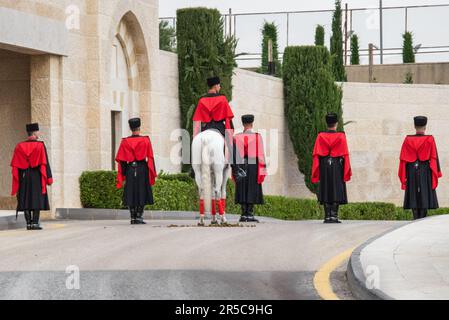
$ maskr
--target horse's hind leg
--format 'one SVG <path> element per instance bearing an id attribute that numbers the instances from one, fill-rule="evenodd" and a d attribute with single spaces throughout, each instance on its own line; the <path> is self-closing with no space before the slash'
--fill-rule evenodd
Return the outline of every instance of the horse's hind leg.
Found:
<path id="1" fill-rule="evenodd" d="M 221 200 L 223 204 L 224 208 L 224 210 L 226 210 L 226 206 L 227 190 L 226 192 L 227 186 L 227 182 L 231 175 L 231 168 L 229 164 L 227 167 L 226 165 L 223 171 L 223 176 L 221 186 Z"/>
<path id="2" fill-rule="evenodd" d="M 226 223 L 227 221 L 225 215 L 225 199 L 223 200 L 222 190 L 223 180 L 223 166 L 224 165 L 220 164 L 218 165 L 214 165 L 214 169 L 215 181 L 213 189 L 215 198 L 218 203 L 219 212 L 221 223 Z"/>
<path id="3" fill-rule="evenodd" d="M 202 185 L 201 176 L 201 165 L 199 164 L 192 163 L 192 167 L 195 173 L 195 180 L 198 187 L 200 202 L 199 207 L 200 205 L 200 218 L 199 225 L 204 225 L 204 210 L 205 212 L 204 205 L 204 189 Z"/>

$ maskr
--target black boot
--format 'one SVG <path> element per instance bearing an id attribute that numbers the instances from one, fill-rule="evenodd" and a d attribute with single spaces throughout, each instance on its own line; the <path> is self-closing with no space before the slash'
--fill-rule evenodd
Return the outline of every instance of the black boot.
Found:
<path id="1" fill-rule="evenodd" d="M 326 203 L 324 205 L 324 211 L 325 215 L 324 219 L 324 223 L 331 223 L 331 205 Z"/>
<path id="2" fill-rule="evenodd" d="M 42 230 L 42 228 L 39 223 L 40 215 L 40 210 L 34 210 L 33 213 L 33 217 L 32 230 Z"/>
<path id="3" fill-rule="evenodd" d="M 335 203 L 331 206 L 331 208 L 330 213 L 331 211 L 331 217 L 330 219 L 331 223 L 341 223 L 338 218 L 338 213 L 339 205 Z"/>
<path id="4" fill-rule="evenodd" d="M 247 207 L 248 207 L 247 214 L 247 222 L 252 222 L 259 223 L 259 220 L 254 217 L 254 204 L 248 204 Z"/>
<path id="5" fill-rule="evenodd" d="M 32 230 L 32 224 L 31 211 L 27 210 L 25 210 L 24 213 L 25 221 L 26 219 L 27 230 Z"/>
<path id="6" fill-rule="evenodd" d="M 136 223 L 136 208 L 134 207 L 130 207 L 130 214 L 131 222 L 130 220 L 131 225 L 137 224 Z"/>
<path id="7" fill-rule="evenodd" d="M 420 209 L 419 216 L 420 219 L 423 219 L 427 217 L 427 209 Z"/>
<path id="8" fill-rule="evenodd" d="M 413 220 L 418 220 L 420 217 L 420 209 L 412 209 L 413 216 Z"/>
<path id="9" fill-rule="evenodd" d="M 145 223 L 143 217 L 144 211 L 144 207 L 137 207 L 137 215 L 136 224 L 146 224 L 146 221 Z"/>
<path id="10" fill-rule="evenodd" d="M 248 205 L 246 204 L 241 204 L 241 216 L 239 222 L 247 222 L 248 216 L 247 214 L 248 210 Z"/>

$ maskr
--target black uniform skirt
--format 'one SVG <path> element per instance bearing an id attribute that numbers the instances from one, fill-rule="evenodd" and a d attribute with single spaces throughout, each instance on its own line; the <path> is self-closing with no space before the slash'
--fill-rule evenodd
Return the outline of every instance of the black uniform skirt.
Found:
<path id="1" fill-rule="evenodd" d="M 124 170 L 126 178 L 125 182 L 123 200 L 125 206 L 129 207 L 133 207 L 149 205 L 154 203 L 152 190 L 151 186 L 149 182 L 149 171 L 148 166 L 146 161 L 139 161 L 131 163 L 127 164 L 124 164 Z"/>
<path id="2" fill-rule="evenodd" d="M 42 185 L 40 169 L 39 166 L 35 168 L 31 168 L 24 170 L 19 170 L 19 189 L 17 194 L 17 198 L 18 202 L 17 211 L 32 210 L 50 210 L 48 198 L 48 194 L 42 194 Z"/>
<path id="3" fill-rule="evenodd" d="M 406 168 L 406 172 L 407 180 L 404 201 L 404 209 L 435 209 L 439 207 L 437 198 L 436 191 L 432 189 L 432 173 L 430 168 L 429 161 L 416 161 L 412 163 L 407 163 Z"/>
<path id="4" fill-rule="evenodd" d="M 348 202 L 347 197 L 346 184 L 344 181 L 344 159 L 341 157 L 332 157 L 329 156 L 325 157 L 320 157 L 320 181 L 319 188 L 318 199 L 321 204 L 330 203 L 347 204 Z"/>
<path id="5" fill-rule="evenodd" d="M 241 168 L 246 171 L 247 175 L 245 178 L 243 178 L 236 182 L 235 203 L 240 204 L 264 204 L 262 185 L 258 183 L 258 164 L 253 162 L 257 161 L 256 160 L 245 158 L 244 163 L 242 164 L 237 164 L 236 166 Z"/>

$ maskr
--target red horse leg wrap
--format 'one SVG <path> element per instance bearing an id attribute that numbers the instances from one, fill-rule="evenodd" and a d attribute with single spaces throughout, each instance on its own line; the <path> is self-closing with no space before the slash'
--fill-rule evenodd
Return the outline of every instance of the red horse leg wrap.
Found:
<path id="1" fill-rule="evenodd" d="M 218 200 L 219 213 L 220 215 L 224 215 L 225 211 L 225 201 L 222 200 L 224 199 L 219 199 L 221 200 Z"/>
<path id="2" fill-rule="evenodd" d="M 200 215 L 204 215 L 205 209 L 204 204 L 204 200 L 202 199 L 200 199 Z"/>
<path id="3" fill-rule="evenodd" d="M 211 212 L 212 215 L 216 215 L 216 200 L 214 199 L 212 199 L 212 203 Z"/>

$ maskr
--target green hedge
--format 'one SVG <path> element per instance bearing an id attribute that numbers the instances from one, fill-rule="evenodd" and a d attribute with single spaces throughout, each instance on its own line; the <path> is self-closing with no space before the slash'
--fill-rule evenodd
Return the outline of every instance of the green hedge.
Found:
<path id="1" fill-rule="evenodd" d="M 155 201 L 154 205 L 147 207 L 147 210 L 178 211 L 198 211 L 198 191 L 194 181 L 188 174 L 172 174 L 160 173 L 153 190 Z M 122 189 L 118 190 L 115 187 L 116 171 L 94 171 L 92 172 L 84 172 L 79 179 L 80 183 L 81 204 L 87 208 L 122 209 Z M 323 220 L 323 209 L 316 200 L 292 198 L 279 196 L 265 196 L 265 205 L 255 206 L 255 214 L 259 216 L 271 217 L 284 220 Z M 340 217 L 345 220 L 412 220 L 412 214 L 410 210 L 405 210 L 389 203 L 351 203 L 340 208 Z M 234 203 L 235 188 L 234 184 L 230 179 L 227 190 L 227 213 L 240 214 L 240 207 Z M 441 208 L 436 210 L 430 210 L 429 215 L 449 214 L 449 208 Z"/>
<path id="2" fill-rule="evenodd" d="M 292 46 L 285 49 L 283 71 L 285 106 L 285 112 L 290 136 L 295 153 L 298 159 L 298 168 L 304 175 L 306 185 L 313 192 L 317 192 L 318 186 L 311 183 L 312 153 L 317 133 L 326 129 L 325 116 L 328 112 L 336 112 L 339 117 L 339 129 L 342 129 L 342 109 L 341 105 L 342 93 L 340 88 L 335 84 L 332 72 L 331 58 L 326 46 Z"/>

